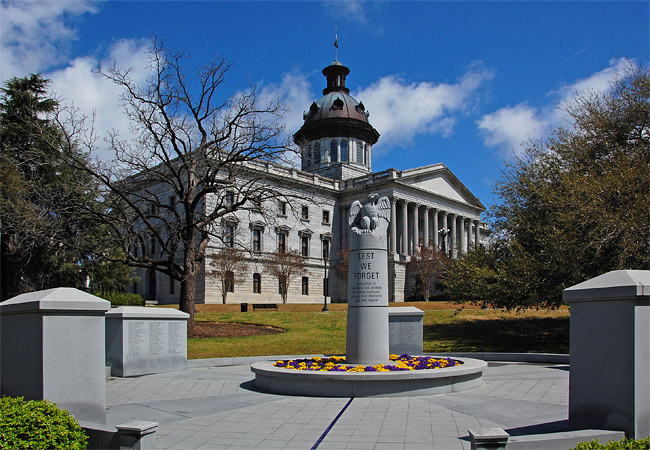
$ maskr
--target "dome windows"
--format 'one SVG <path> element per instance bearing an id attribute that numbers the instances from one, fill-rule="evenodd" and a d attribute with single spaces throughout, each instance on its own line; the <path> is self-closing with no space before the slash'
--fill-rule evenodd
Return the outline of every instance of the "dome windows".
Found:
<path id="1" fill-rule="evenodd" d="M 342 139 L 340 145 L 340 159 L 343 163 L 348 161 L 348 142 L 346 139 Z"/>

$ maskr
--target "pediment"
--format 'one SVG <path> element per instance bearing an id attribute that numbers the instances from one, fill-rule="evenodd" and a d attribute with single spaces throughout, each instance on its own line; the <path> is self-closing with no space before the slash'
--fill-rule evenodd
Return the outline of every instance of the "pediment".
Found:
<path id="1" fill-rule="evenodd" d="M 447 167 L 441 164 L 402 171 L 401 183 L 423 191 L 429 192 L 435 195 L 450 199 L 454 201 L 464 203 L 474 207 L 484 208 L 479 199 L 474 196 Z"/>

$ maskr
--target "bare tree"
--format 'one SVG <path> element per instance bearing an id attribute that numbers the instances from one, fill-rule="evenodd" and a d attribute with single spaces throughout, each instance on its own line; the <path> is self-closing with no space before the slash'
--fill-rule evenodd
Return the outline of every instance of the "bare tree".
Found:
<path id="1" fill-rule="evenodd" d="M 431 246 L 424 247 L 421 247 L 412 257 L 410 264 L 416 275 L 422 283 L 423 290 L 423 294 L 425 301 L 429 301 L 430 294 L 430 286 L 435 277 L 440 275 L 442 266 L 448 259 L 445 253 Z"/>
<path id="2" fill-rule="evenodd" d="M 254 87 L 229 98 L 220 99 L 220 90 L 231 64 L 220 58 L 197 70 L 194 78 L 199 86 L 191 86 L 186 71 L 188 55 L 168 52 L 160 42 L 154 41 L 150 54 L 151 76 L 144 84 L 137 84 L 130 76 L 130 71 L 114 67 L 100 67 L 99 73 L 123 88 L 122 102 L 137 139 L 123 141 L 115 131 L 107 138 L 115 157 L 111 162 L 79 169 L 88 171 L 102 183 L 104 208 L 100 212 L 92 211 L 94 218 L 110 225 L 110 236 L 120 243 L 124 251 L 123 261 L 130 266 L 151 269 L 164 273 L 180 283 L 179 309 L 190 314 L 189 327 L 193 326 L 196 283 L 210 239 L 221 239 L 216 230 L 237 211 L 255 212 L 270 220 L 272 212 L 263 210 L 264 201 L 281 199 L 290 204 L 288 190 L 282 189 L 282 180 L 271 176 L 270 165 L 288 162 L 289 141 L 279 120 L 285 109 L 276 101 L 258 98 Z M 69 141 L 78 141 L 84 130 L 83 122 L 73 115 L 60 116 L 59 121 Z M 89 151 L 97 146 L 92 135 L 83 142 Z"/>
<path id="3" fill-rule="evenodd" d="M 347 281 L 348 277 L 349 267 L 349 255 L 350 251 L 348 247 L 338 249 L 337 256 L 338 254 L 338 262 L 334 266 L 335 269 L 340 280 Z"/>
<path id="4" fill-rule="evenodd" d="M 226 304 L 227 296 L 228 292 L 232 292 L 236 283 L 245 281 L 245 275 L 248 269 L 244 252 L 238 249 L 226 246 L 211 254 L 210 257 L 210 265 L 212 269 L 208 271 L 208 275 L 217 280 L 220 287 L 223 304 Z"/>
<path id="5" fill-rule="evenodd" d="M 302 276 L 308 273 L 303 257 L 296 251 L 289 251 L 287 252 L 277 251 L 268 255 L 264 262 L 265 271 L 279 280 L 280 286 L 280 292 L 283 304 L 287 302 L 288 288 L 291 282 L 295 277 Z"/>

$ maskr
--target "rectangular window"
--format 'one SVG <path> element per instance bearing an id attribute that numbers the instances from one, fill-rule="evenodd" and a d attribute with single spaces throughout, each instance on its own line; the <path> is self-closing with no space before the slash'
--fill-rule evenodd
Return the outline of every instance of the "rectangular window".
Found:
<path id="1" fill-rule="evenodd" d="M 151 237 L 150 235 L 150 256 L 155 256 L 156 252 L 156 237 L 152 235 Z"/>
<path id="2" fill-rule="evenodd" d="M 169 294 L 175 294 L 175 284 L 174 280 L 170 275 L 169 277 Z"/>
<path id="3" fill-rule="evenodd" d="M 278 252 L 283 253 L 285 253 L 287 249 L 287 234 L 283 232 L 279 232 L 278 235 Z"/>
<path id="4" fill-rule="evenodd" d="M 330 222 L 330 215 L 328 210 L 323 210 L 322 215 L 323 213 L 322 219 L 322 223 L 325 224 L 329 224 Z"/>
<path id="5" fill-rule="evenodd" d="M 284 290 L 285 292 L 284 285 L 282 278 L 278 278 L 278 292 L 280 295 L 284 295 Z"/>
<path id="6" fill-rule="evenodd" d="M 235 225 L 227 223 L 225 226 L 224 241 L 224 245 L 227 247 L 234 247 L 235 239 Z"/>
<path id="7" fill-rule="evenodd" d="M 227 272 L 225 276 L 225 291 L 228 292 L 234 292 L 234 273 L 232 272 Z"/>
<path id="8" fill-rule="evenodd" d="M 309 236 L 302 236 L 301 239 L 301 253 L 303 257 L 308 257 L 309 255 L 309 247 L 310 241 Z"/>
<path id="9" fill-rule="evenodd" d="M 253 273 L 253 292 L 258 294 L 261 293 L 261 274 L 257 273 Z"/>
<path id="10" fill-rule="evenodd" d="M 225 192 L 224 197 L 224 204 L 227 206 L 229 206 L 233 204 L 234 202 L 234 192 L 229 190 Z"/>
<path id="11" fill-rule="evenodd" d="M 329 259 L 329 254 L 330 244 L 329 240 L 323 240 L 322 243 L 322 258 L 325 259 Z"/>
<path id="12" fill-rule="evenodd" d="M 134 294 L 138 294 L 138 283 L 139 282 L 135 281 L 133 283 L 133 292 Z"/>
<path id="13" fill-rule="evenodd" d="M 287 206 L 287 203 L 282 201 L 279 201 L 278 206 L 278 215 L 282 216 L 286 216 L 287 214 L 286 210 Z"/>
<path id="14" fill-rule="evenodd" d="M 302 277 L 302 295 L 309 295 L 309 278 L 307 277 Z"/>
<path id="15" fill-rule="evenodd" d="M 301 219 L 305 220 L 309 220 L 309 207 L 307 206 L 302 206 L 301 213 Z"/>
<path id="16" fill-rule="evenodd" d="M 330 296 L 329 295 L 329 280 L 328 278 L 324 278 L 323 281 L 323 295 L 326 297 Z"/>
<path id="17" fill-rule="evenodd" d="M 256 252 L 261 252 L 262 248 L 261 241 L 262 243 L 262 230 L 257 228 L 252 229 L 253 237 L 253 251 Z"/>

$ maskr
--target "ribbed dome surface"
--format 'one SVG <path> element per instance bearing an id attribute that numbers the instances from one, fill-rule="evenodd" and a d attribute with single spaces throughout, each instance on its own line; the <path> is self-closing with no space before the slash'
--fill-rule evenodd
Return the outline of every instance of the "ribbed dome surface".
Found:
<path id="1" fill-rule="evenodd" d="M 306 123 L 329 118 L 345 118 L 356 119 L 368 123 L 368 114 L 365 110 L 363 103 L 357 102 L 352 96 L 340 91 L 334 91 L 325 95 L 311 105 L 310 109 L 306 114 L 304 118 Z"/>

